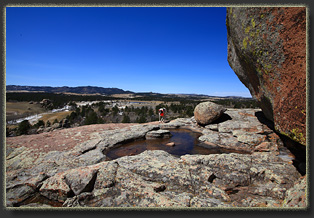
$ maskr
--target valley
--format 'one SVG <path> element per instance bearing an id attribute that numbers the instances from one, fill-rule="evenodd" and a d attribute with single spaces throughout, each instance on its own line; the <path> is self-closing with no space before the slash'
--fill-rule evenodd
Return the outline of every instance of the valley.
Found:
<path id="1" fill-rule="evenodd" d="M 26 134 L 35 134 L 44 131 L 50 131 L 54 130 L 53 126 L 64 128 L 74 127 L 93 124 L 116 123 L 141 123 L 159 121 L 158 109 L 163 107 L 166 108 L 166 120 L 169 121 L 180 117 L 183 118 L 192 117 L 195 106 L 202 101 L 212 101 L 230 108 L 258 108 L 255 100 L 250 98 L 230 97 L 220 97 L 201 95 L 189 94 L 180 94 L 176 95 L 172 94 L 148 93 L 121 93 L 121 89 L 109 89 L 111 90 L 119 90 L 110 95 L 93 93 L 93 89 L 99 91 L 100 87 L 84 87 L 83 90 L 71 88 L 80 93 L 53 93 L 47 92 L 47 88 L 43 89 L 31 87 L 26 88 L 22 86 L 21 90 L 12 90 L 12 86 L 8 86 L 6 108 L 6 126 L 7 136 L 15 136 L 20 134 L 18 130 L 22 125 L 27 126 L 27 130 L 22 132 Z M 51 87 L 49 90 L 59 89 Z"/>

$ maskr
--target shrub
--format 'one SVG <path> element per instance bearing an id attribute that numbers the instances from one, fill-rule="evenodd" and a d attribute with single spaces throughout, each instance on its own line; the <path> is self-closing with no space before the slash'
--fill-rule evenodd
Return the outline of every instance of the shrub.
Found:
<path id="1" fill-rule="evenodd" d="M 31 125 L 28 120 L 26 120 L 22 121 L 18 126 L 17 133 L 19 135 L 27 134 L 29 129 L 31 128 Z"/>
<path id="2" fill-rule="evenodd" d="M 45 126 L 45 124 L 43 120 L 39 120 L 34 126 L 34 127 L 38 128 L 42 126 Z"/>
<path id="3" fill-rule="evenodd" d="M 98 116 L 96 112 L 92 111 L 90 111 L 87 115 L 85 121 L 85 125 L 96 124 L 98 123 Z"/>
<path id="4" fill-rule="evenodd" d="M 51 126 L 51 124 L 49 120 L 46 122 L 46 126 L 49 127 Z"/>

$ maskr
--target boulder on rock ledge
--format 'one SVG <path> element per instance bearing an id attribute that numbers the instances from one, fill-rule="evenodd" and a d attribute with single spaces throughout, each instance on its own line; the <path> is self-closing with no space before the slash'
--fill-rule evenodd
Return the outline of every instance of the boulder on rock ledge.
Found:
<path id="1" fill-rule="evenodd" d="M 216 104 L 212 102 L 202 102 L 195 107 L 194 114 L 195 119 L 198 124 L 203 125 L 207 125 L 218 119 L 226 110 L 223 106 Z"/>

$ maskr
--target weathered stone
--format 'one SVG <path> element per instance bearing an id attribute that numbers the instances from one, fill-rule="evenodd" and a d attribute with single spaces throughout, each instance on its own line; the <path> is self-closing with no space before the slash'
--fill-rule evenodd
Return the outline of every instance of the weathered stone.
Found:
<path id="1" fill-rule="evenodd" d="M 252 155 L 252 166 L 250 170 L 251 179 L 254 180 L 266 182 L 270 182 L 286 188 L 291 188 L 296 180 L 301 176 L 294 166 L 284 161 L 272 153 L 263 153 L 257 152 Z"/>
<path id="2" fill-rule="evenodd" d="M 115 178 L 116 184 L 112 187 L 106 188 L 102 194 L 93 199 L 91 203 L 94 205 L 103 206 L 129 207 L 131 206 L 148 207 L 162 207 L 169 206 L 173 207 L 178 206 L 184 206 L 179 202 L 177 202 L 167 196 L 158 193 L 163 193 L 161 192 L 156 192 L 156 187 L 160 186 L 158 183 L 146 180 L 141 176 L 136 173 L 134 173 L 127 169 L 121 166 L 118 167 Z"/>
<path id="3" fill-rule="evenodd" d="M 35 189 L 37 189 L 40 185 L 42 182 L 43 181 L 49 177 L 45 174 L 47 173 L 42 172 L 40 173 L 35 177 L 32 178 L 28 180 L 27 181 L 25 184 L 30 186 L 34 188 Z"/>
<path id="4" fill-rule="evenodd" d="M 194 118 L 193 117 L 191 118 L 178 118 L 174 120 L 172 120 L 168 123 L 163 123 L 159 125 L 161 129 L 165 129 L 178 128 L 184 126 L 188 126 L 192 125 L 196 122 Z"/>
<path id="5" fill-rule="evenodd" d="M 246 121 L 232 120 L 228 120 L 224 122 L 219 124 L 218 127 L 220 133 L 231 133 L 235 130 L 240 130 L 245 131 L 245 130 L 247 131 L 253 128 L 253 126 L 252 122 Z"/>
<path id="6" fill-rule="evenodd" d="M 87 152 L 77 157 L 76 157 L 74 161 L 80 162 L 78 163 L 78 165 L 76 166 L 83 165 L 90 165 L 98 163 L 104 160 L 105 160 L 106 156 L 98 149 L 96 149 Z M 79 164 L 79 163 L 83 163 L 81 164 Z"/>
<path id="7" fill-rule="evenodd" d="M 266 142 L 263 142 L 254 148 L 254 151 L 257 152 L 276 152 L 274 153 L 279 154 L 279 150 L 277 144 L 273 144 L 275 143 L 264 141 Z"/>
<path id="8" fill-rule="evenodd" d="M 146 151 L 137 156 L 125 157 L 116 160 L 117 162 L 103 167 L 99 169 L 100 177 L 96 180 L 94 193 L 94 197 L 86 204 L 90 206 L 117 206 L 121 207 L 130 206 L 152 207 L 203 206 L 216 205 L 225 206 L 229 205 L 222 202 L 230 200 L 224 191 L 213 185 L 208 180 L 211 174 L 207 176 L 200 175 L 199 170 L 193 170 L 189 171 L 189 167 L 185 166 L 179 159 L 172 156 L 163 151 Z M 196 195 L 194 200 L 195 204 L 189 204 L 193 196 L 190 192 L 194 192 Z M 104 184 L 102 178 L 111 178 L 106 181 L 106 179 Z M 208 203 L 204 204 L 195 203 L 200 201 Z M 203 182 L 202 178 L 206 179 Z M 206 171 L 202 171 L 206 174 Z"/>
<path id="9" fill-rule="evenodd" d="M 7 155 L 6 159 L 7 161 L 19 155 L 27 150 L 27 148 L 23 146 L 19 147 L 16 148 L 10 147 L 12 149 L 7 149 Z M 11 152 L 8 152 L 9 151 Z"/>
<path id="10" fill-rule="evenodd" d="M 114 186 L 116 182 L 115 179 L 118 167 L 118 164 L 115 162 L 109 162 L 108 164 L 103 167 L 99 169 L 95 183 L 93 192 L 95 196 L 97 196 L 103 194 L 106 189 Z"/>
<path id="11" fill-rule="evenodd" d="M 226 110 L 223 106 L 216 104 L 212 102 L 204 102 L 197 105 L 194 110 L 194 116 L 197 123 L 201 125 L 207 125 L 218 119 Z"/>
<path id="12" fill-rule="evenodd" d="M 146 134 L 150 131 L 159 129 L 159 126 L 157 125 L 137 125 L 131 127 L 130 130 L 126 131 L 117 130 L 109 131 L 107 132 L 111 132 L 110 136 L 106 140 L 110 142 L 111 145 L 115 145 L 138 139 L 144 139 Z M 98 143 L 100 144 L 103 143 L 102 141 Z"/>
<path id="13" fill-rule="evenodd" d="M 278 200 L 274 200 L 273 198 L 269 197 L 265 197 L 258 195 L 260 196 L 254 197 L 256 196 L 251 196 L 246 198 L 242 200 L 241 200 L 240 204 L 237 202 L 234 203 L 234 206 L 238 206 L 241 205 L 245 207 L 265 207 L 276 208 L 281 207 L 281 202 Z"/>
<path id="14" fill-rule="evenodd" d="M 94 183 L 96 178 L 97 169 L 82 167 L 84 168 L 75 169 L 68 171 L 65 176 L 65 181 L 69 186 L 74 193 L 76 195 L 77 195 L 84 191 L 89 191 L 93 190 Z"/>
<path id="15" fill-rule="evenodd" d="M 286 188 L 282 187 L 275 187 L 277 186 L 273 183 L 266 183 L 262 184 L 257 184 L 249 191 L 255 195 L 263 196 L 268 197 L 273 197 L 277 199 L 281 199 L 282 200 L 284 198 L 286 190 Z"/>
<path id="16" fill-rule="evenodd" d="M 208 130 L 204 130 L 203 133 L 205 135 L 200 136 L 198 139 L 203 142 L 209 142 L 217 145 L 218 143 L 219 145 L 220 141 L 219 133 L 214 131 Z"/>
<path id="17" fill-rule="evenodd" d="M 40 189 L 40 194 L 48 198 L 49 199 L 57 201 L 64 202 L 66 199 L 71 190 L 67 183 L 66 183 L 64 178 L 65 174 L 64 171 L 63 173 L 59 173 L 54 176 L 49 178 L 43 182 L 43 184 Z"/>
<path id="18" fill-rule="evenodd" d="M 171 134 L 169 130 L 158 130 L 154 131 L 151 131 L 147 133 L 145 137 L 147 138 L 145 139 L 149 139 L 164 138 L 170 138 L 171 136 Z"/>
<path id="19" fill-rule="evenodd" d="M 231 134 L 229 133 L 220 133 L 219 135 L 220 139 L 220 143 L 219 146 L 228 149 L 237 150 L 241 151 L 239 150 L 250 152 L 252 150 L 252 146 L 251 145 L 239 142 L 238 139 Z"/>
<path id="20" fill-rule="evenodd" d="M 306 7 L 231 7 L 227 9 L 227 16 L 226 20 L 228 44 L 228 60 L 229 64 L 241 81 L 250 91 L 252 96 L 257 99 L 266 117 L 270 120 L 274 121 L 275 127 L 279 132 L 304 145 L 306 142 L 306 127 L 305 123 L 306 119 Z"/>
<path id="21" fill-rule="evenodd" d="M 62 207 L 84 207 L 86 203 L 87 200 L 91 199 L 93 195 L 91 194 L 93 193 L 85 192 L 83 193 L 82 193 L 78 195 L 71 198 L 67 198 L 65 202 L 63 203 Z"/>
<path id="22" fill-rule="evenodd" d="M 159 182 L 168 183 L 167 187 L 185 186 L 186 188 L 190 188 L 190 182 L 188 182 L 189 178 L 189 173 L 187 169 L 183 167 L 181 163 L 178 163 L 179 159 L 162 150 L 158 150 L 152 151 L 148 150 L 136 156 L 127 156 L 117 159 L 119 165 L 124 167 L 134 172 L 151 180 Z"/>
<path id="23" fill-rule="evenodd" d="M 183 161 L 192 166 L 197 165 L 201 166 L 204 165 L 211 171 L 210 176 L 206 176 L 211 183 L 219 188 L 227 191 L 236 187 L 249 187 L 249 192 L 255 195 L 271 197 L 275 199 L 283 199 L 287 189 L 292 187 L 294 183 L 300 176 L 300 175 L 293 166 L 293 165 L 285 163 L 281 158 L 277 157 L 273 154 L 269 153 L 254 153 L 254 155 L 234 154 L 208 155 L 190 155 L 182 156 Z"/>
<path id="24" fill-rule="evenodd" d="M 296 182 L 295 182 L 294 186 L 287 191 L 283 205 L 283 207 L 307 207 L 307 199 L 308 191 L 307 187 L 306 176 L 301 178 Z"/>
<path id="25" fill-rule="evenodd" d="M 32 167 L 34 163 L 33 162 L 34 154 L 29 150 L 25 150 L 18 155 L 13 158 L 10 159 L 6 161 L 6 162 L 8 169 L 13 170 L 17 170 L 25 168 Z"/>
<path id="26" fill-rule="evenodd" d="M 237 136 L 237 140 L 240 142 L 245 143 L 251 146 L 255 146 L 259 144 L 266 139 L 266 136 L 264 135 L 257 134 L 253 134 L 243 133 L 245 134 L 240 134 Z"/>
<path id="27" fill-rule="evenodd" d="M 27 185 L 19 185 L 14 187 L 6 190 L 6 206 L 11 207 L 23 201 L 28 198 L 33 194 L 35 193 L 35 189 Z"/>
<path id="28" fill-rule="evenodd" d="M 218 131 L 218 124 L 208 124 L 210 125 L 206 125 L 205 128 L 208 129 L 212 130 L 213 131 Z"/>
<path id="29" fill-rule="evenodd" d="M 81 153 L 85 153 L 96 148 L 98 143 L 101 141 L 97 139 L 93 139 L 91 140 L 90 140 L 79 145 L 75 147 L 77 151 Z"/>

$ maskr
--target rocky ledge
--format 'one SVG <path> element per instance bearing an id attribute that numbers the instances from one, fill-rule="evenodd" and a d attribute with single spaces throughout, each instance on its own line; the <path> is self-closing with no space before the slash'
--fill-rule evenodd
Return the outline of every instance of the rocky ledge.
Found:
<path id="1" fill-rule="evenodd" d="M 284 146 L 280 139 L 267 125 L 260 110 L 247 109 L 243 110 L 228 109 L 214 124 L 203 126 L 198 126 L 194 118 L 185 118 L 177 119 L 165 124 L 151 123 L 142 125 L 128 124 L 109 128 L 110 124 L 93 125 L 61 130 L 35 135 L 7 138 L 6 153 L 6 207 L 46 207 L 50 206 L 69 207 L 224 207 L 306 207 L 306 176 L 302 176 L 292 163 L 294 157 Z M 152 151 L 148 150 L 138 155 L 121 157 L 115 160 L 105 161 L 105 151 L 130 141 L 145 138 L 155 134 L 157 130 L 163 130 L 177 127 L 190 129 L 203 133 L 199 139 L 208 147 L 220 147 L 245 152 L 222 154 L 173 156 L 164 151 L 158 150 Z"/>

